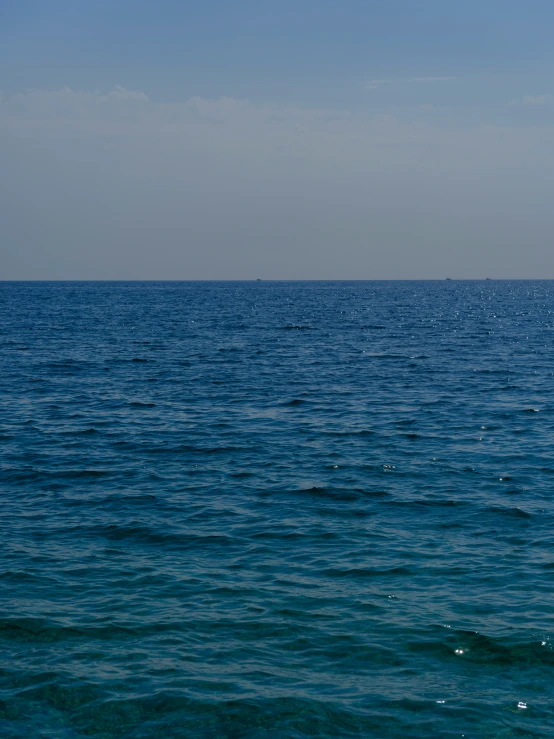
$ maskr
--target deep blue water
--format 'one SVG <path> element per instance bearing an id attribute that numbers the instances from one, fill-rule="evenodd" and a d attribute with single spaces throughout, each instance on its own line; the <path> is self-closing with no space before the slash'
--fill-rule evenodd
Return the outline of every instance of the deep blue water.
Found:
<path id="1" fill-rule="evenodd" d="M 0 283 L 0 607 L 0 737 L 73 739 L 377 737 L 504 738 L 554 736 L 554 282 L 444 282 L 210 283 Z"/>

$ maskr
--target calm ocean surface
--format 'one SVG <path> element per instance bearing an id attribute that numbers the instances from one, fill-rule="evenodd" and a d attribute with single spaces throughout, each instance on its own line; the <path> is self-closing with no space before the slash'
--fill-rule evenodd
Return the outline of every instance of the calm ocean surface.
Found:
<path id="1" fill-rule="evenodd" d="M 554 737 L 554 282 L 0 283 L 0 736 L 7 739 L 155 738 L 265 739 L 314 737 L 489 738 Z"/>

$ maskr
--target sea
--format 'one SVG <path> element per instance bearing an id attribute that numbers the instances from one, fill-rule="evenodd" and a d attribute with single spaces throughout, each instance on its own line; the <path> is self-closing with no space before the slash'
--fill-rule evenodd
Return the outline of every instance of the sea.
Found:
<path id="1" fill-rule="evenodd" d="M 3 739 L 281 739 L 369 737 L 379 739 L 506 739 L 554 737 L 554 281 L 443 281 L 268 282 L 1 282 L 0 287 L 0 734 Z"/>

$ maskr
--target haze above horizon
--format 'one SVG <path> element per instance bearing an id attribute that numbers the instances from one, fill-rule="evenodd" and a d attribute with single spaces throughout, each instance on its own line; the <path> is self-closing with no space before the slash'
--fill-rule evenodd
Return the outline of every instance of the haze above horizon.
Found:
<path id="1" fill-rule="evenodd" d="M 554 278 L 552 253 L 554 161 L 553 5 L 545 1 L 485 0 L 457 4 L 436 0 L 375 2 L 371 0 L 192 1 L 100 0 L 78 3 L 67 0 L 21 0 L 3 5 L 0 16 L 0 64 L 4 70 L 0 100 L 0 213 L 1 219 L 0 280 L 154 279 L 369 279 Z"/>

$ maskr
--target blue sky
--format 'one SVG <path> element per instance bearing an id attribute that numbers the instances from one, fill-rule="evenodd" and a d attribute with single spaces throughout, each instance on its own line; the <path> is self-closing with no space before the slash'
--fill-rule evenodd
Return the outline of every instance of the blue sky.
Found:
<path id="1" fill-rule="evenodd" d="M 2 1 L 0 64 L 5 71 L 2 89 L 69 86 L 97 89 L 119 84 L 127 87 L 144 89 L 151 95 L 185 96 L 199 94 L 285 99 L 342 100 L 367 78 L 460 77 L 514 77 L 514 90 L 526 81 L 540 81 L 553 72 L 554 53 L 551 36 L 554 19 L 554 4 L 545 0 L 490 0 L 457 2 L 442 0 L 388 0 L 384 3 L 361 0 L 199 0 L 192 2 L 173 0 L 32 0 Z"/>
<path id="2" fill-rule="evenodd" d="M 510 276 L 552 271 L 545 244 L 551 227 L 549 199 L 554 103 L 554 3 L 543 0 L 468 0 L 461 2 L 430 0 L 233 0 L 156 0 L 0 0 L 0 136 L 12 174 L 4 200 L 11 245 L 1 255 L 8 275 L 164 277 L 178 272 L 183 277 L 251 276 L 249 264 L 276 277 L 391 276 L 439 276 L 446 270 L 467 277 L 495 267 L 500 250 L 508 248 Z M 164 262 L 149 255 L 145 236 L 132 232 L 136 250 L 125 244 L 113 270 L 92 256 L 96 239 L 115 248 L 132 215 L 139 214 L 144 233 L 144 212 L 151 212 L 148 229 L 169 228 Z M 255 252 L 267 229 L 281 233 L 282 242 L 300 244 L 300 267 L 291 268 L 289 252 L 275 239 Z M 329 236 L 351 238 L 347 263 L 335 253 Z M 461 222 L 468 238 L 483 244 L 469 263 L 460 233 Z M 533 258 L 518 258 L 518 237 L 526 232 Z M 411 227 L 403 231 L 392 215 L 404 212 Z M 522 222 L 513 223 L 518 202 L 529 210 Z M 220 213 L 226 227 L 214 228 L 207 214 Z M 183 205 L 175 195 L 177 184 L 193 198 Z M 254 216 L 249 205 L 262 193 L 267 197 Z M 333 227 L 325 225 L 330 203 L 337 209 Z M 436 219 L 432 207 L 451 193 Z M 94 228 L 87 227 L 91 209 L 96 215 Z M 234 182 L 231 195 L 219 183 Z M 483 213 L 482 198 L 490 204 L 490 214 Z M 232 245 L 218 251 L 222 238 Z M 194 213 L 182 214 L 194 200 Z"/>

